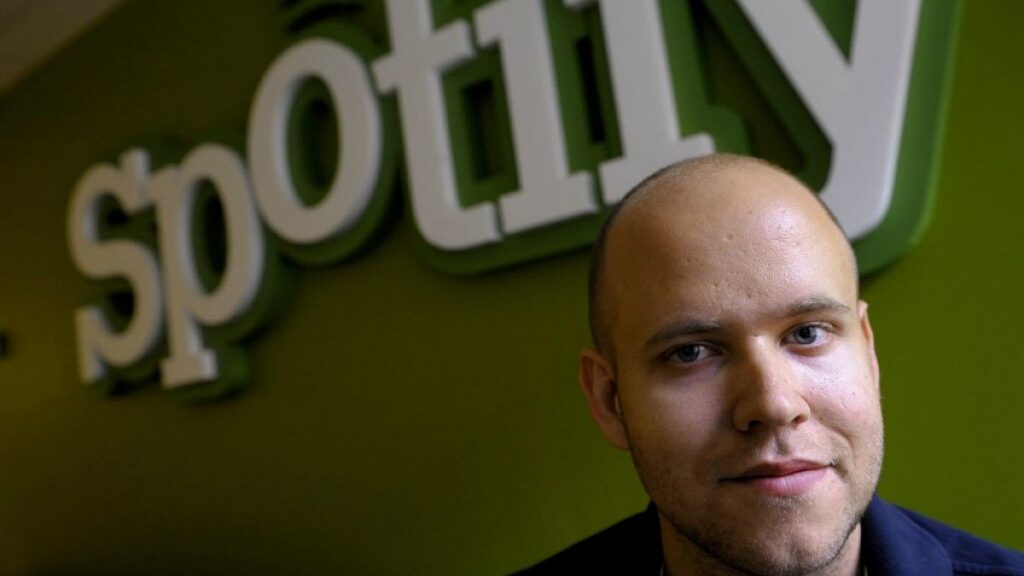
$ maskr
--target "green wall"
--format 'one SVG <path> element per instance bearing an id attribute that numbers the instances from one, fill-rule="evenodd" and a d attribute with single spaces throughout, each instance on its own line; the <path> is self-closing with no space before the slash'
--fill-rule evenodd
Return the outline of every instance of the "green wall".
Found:
<path id="1" fill-rule="evenodd" d="M 918 247 L 899 263 L 865 283 L 864 295 L 869 300 L 883 374 L 883 404 L 887 422 L 886 459 L 881 492 L 890 498 L 1019 549 L 1024 549 L 1024 535 L 1019 520 L 1024 514 L 1024 382 L 1020 361 L 1024 358 L 1024 272 L 1021 267 L 1024 250 L 1024 171 L 1020 162 L 1024 124 L 1024 72 L 1019 63 L 1024 41 L 1013 25 L 1024 13 L 1024 5 L 1010 1 L 964 1 L 958 55 L 933 221 Z"/>
<path id="2" fill-rule="evenodd" d="M 628 456 L 608 446 L 590 421 L 575 383 L 575 354 L 588 341 L 585 323 L 585 251 L 483 275 L 460 278 L 437 272 L 418 255 L 406 207 L 373 248 L 351 261 L 320 269 L 297 269 L 281 316 L 249 345 L 253 381 L 243 395 L 218 403 L 185 403 L 152 385 L 113 398 L 77 383 L 72 313 L 97 293 L 69 262 L 64 222 L 71 187 L 88 166 L 152 135 L 171 135 L 190 148 L 227 127 L 244 129 L 252 95 L 267 64 L 291 41 L 276 2 L 132 1 L 0 98 L 0 331 L 8 333 L 10 349 L 0 369 L 0 574 L 115 573 L 501 573 L 526 565 L 644 505 Z M 891 499 L 1016 548 L 1023 548 L 1024 470 L 1024 305 L 1020 262 L 1024 247 L 1024 172 L 1021 168 L 1024 36 L 1018 30 L 1022 8 L 1014 0 L 964 2 L 955 75 L 933 221 L 917 248 L 893 266 L 864 281 L 882 365 L 888 453 L 880 492 Z"/>

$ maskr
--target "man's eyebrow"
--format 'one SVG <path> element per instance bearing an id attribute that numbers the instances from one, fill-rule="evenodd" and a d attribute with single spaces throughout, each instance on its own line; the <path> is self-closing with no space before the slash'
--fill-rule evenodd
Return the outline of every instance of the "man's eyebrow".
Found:
<path id="1" fill-rule="evenodd" d="M 837 312 L 844 313 L 850 311 L 850 307 L 836 299 L 826 296 L 813 296 L 795 303 L 787 309 L 787 316 L 798 316 L 815 312 Z"/>
<path id="2" fill-rule="evenodd" d="M 645 349 L 650 349 L 656 347 L 661 343 L 682 337 L 697 334 L 705 334 L 721 330 L 721 326 L 720 322 L 713 320 L 709 320 L 692 319 L 673 323 L 664 327 L 647 340 L 645 344 Z"/>

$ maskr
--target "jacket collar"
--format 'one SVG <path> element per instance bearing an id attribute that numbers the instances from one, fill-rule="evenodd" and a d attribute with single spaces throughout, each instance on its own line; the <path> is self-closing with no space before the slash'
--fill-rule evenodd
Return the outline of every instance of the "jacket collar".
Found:
<path id="1" fill-rule="evenodd" d="M 875 496 L 870 503 L 862 520 L 862 556 L 869 575 L 897 574 L 911 576 L 952 576 L 952 564 L 944 546 L 933 536 L 908 517 L 903 511 Z"/>

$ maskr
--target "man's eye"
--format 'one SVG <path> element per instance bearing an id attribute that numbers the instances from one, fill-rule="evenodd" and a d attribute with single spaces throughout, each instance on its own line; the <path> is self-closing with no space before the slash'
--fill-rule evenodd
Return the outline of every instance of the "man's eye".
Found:
<path id="1" fill-rule="evenodd" d="M 795 343 L 802 345 L 808 345 L 816 343 L 822 336 L 822 329 L 820 326 L 810 325 L 805 325 L 797 328 L 792 332 L 792 338 Z"/>
<path id="2" fill-rule="evenodd" d="M 704 358 L 708 355 L 709 351 L 706 346 L 698 344 L 688 344 L 674 349 L 670 353 L 670 359 L 685 363 L 692 363 Z"/>

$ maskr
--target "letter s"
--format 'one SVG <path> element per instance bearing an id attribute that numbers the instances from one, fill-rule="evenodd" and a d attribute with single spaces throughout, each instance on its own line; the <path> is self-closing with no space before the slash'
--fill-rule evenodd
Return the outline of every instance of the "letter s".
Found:
<path id="1" fill-rule="evenodd" d="M 79 308 L 75 314 L 79 371 L 83 381 L 89 385 L 105 377 L 109 366 L 124 367 L 133 364 L 155 348 L 163 328 L 163 312 L 161 304 L 161 281 L 157 259 L 147 246 L 139 242 L 121 238 L 100 240 L 99 233 L 100 202 L 106 195 L 116 199 L 125 213 L 130 215 L 150 207 L 152 201 L 146 196 L 145 187 L 149 166 L 148 155 L 141 149 L 132 149 L 121 155 L 119 167 L 108 164 L 95 164 L 80 178 L 73 191 L 67 219 L 67 229 L 69 249 L 73 262 L 86 277 L 96 280 L 123 277 L 129 282 L 134 295 L 133 315 L 129 323 L 120 333 L 114 331 L 100 307 L 95 305 Z"/>

